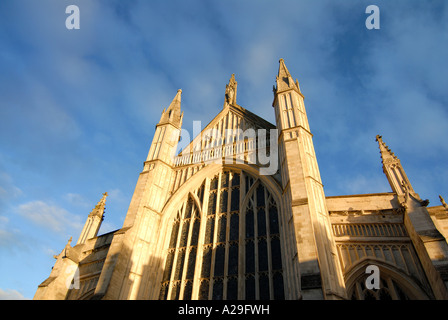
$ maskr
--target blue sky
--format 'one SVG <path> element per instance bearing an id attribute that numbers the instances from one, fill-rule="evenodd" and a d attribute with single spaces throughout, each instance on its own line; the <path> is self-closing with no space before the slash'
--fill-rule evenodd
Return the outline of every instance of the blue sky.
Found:
<path id="1" fill-rule="evenodd" d="M 183 91 L 184 129 L 191 130 L 193 121 L 202 121 L 205 126 L 223 107 L 225 87 L 233 72 L 238 82 L 238 104 L 274 123 L 272 87 L 277 73 L 279 58 L 283 58 L 293 77 L 298 78 L 305 102 L 326 195 L 390 192 L 390 188 L 382 171 L 379 150 L 374 137 L 379 134 L 400 159 L 415 190 L 432 205 L 440 205 L 438 194 L 448 198 L 448 63 L 448 4 L 444 1 L 321 0 L 311 1 L 284 0 L 168 1 L 142 0 L 1 0 L 0 8 L 0 299 L 31 299 L 39 285 L 49 274 L 54 263 L 53 256 L 61 251 L 71 236 L 76 241 L 87 216 L 105 191 L 109 192 L 101 234 L 121 227 L 162 110 L 168 106 L 180 87 Z M 380 10 L 380 30 L 369 30 L 365 28 L 366 6 L 376 4 Z M 68 30 L 65 26 L 67 5 L 77 5 L 80 10 L 80 30 Z"/>

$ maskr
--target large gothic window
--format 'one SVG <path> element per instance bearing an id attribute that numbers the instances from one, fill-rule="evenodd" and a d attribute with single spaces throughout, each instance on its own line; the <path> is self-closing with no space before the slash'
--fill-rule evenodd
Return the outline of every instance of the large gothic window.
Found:
<path id="1" fill-rule="evenodd" d="M 364 281 L 357 281 L 351 291 L 350 296 L 352 300 L 410 300 L 409 296 L 405 292 L 398 283 L 390 278 L 384 278 L 384 277 L 380 279 L 380 284 L 379 289 L 367 289 Z"/>
<path id="2" fill-rule="evenodd" d="M 278 216 L 278 205 L 270 192 L 260 181 L 242 171 L 225 170 L 204 182 L 199 189 L 194 191 L 198 201 L 195 202 L 191 194 L 179 210 L 172 226 L 171 239 L 167 253 L 165 268 L 160 295 L 160 299 L 198 299 L 202 300 L 269 299 L 284 299 L 284 293 L 282 263 Z M 202 210 L 196 207 L 197 202 L 202 206 Z"/>
<path id="3" fill-rule="evenodd" d="M 181 296 L 188 300 L 191 296 L 192 284 L 196 261 L 200 222 L 201 220 L 198 209 L 194 200 L 190 197 L 180 208 L 174 221 L 167 255 L 166 268 L 164 272 L 160 297 L 164 299 L 177 299 Z M 171 283 L 171 291 L 168 285 Z"/>
<path id="4" fill-rule="evenodd" d="M 348 295 L 351 300 L 416 300 L 427 299 L 426 295 L 420 290 L 418 285 L 410 286 L 410 284 L 414 282 L 408 278 L 407 281 L 399 280 L 399 276 L 393 272 L 380 268 L 380 276 L 378 289 L 367 289 L 366 283 L 367 275 L 360 272 L 356 272 L 359 274 L 356 278 L 348 288 Z M 362 265 L 359 269 L 362 271 L 366 268 Z M 408 285 L 404 285 L 406 282 Z"/>

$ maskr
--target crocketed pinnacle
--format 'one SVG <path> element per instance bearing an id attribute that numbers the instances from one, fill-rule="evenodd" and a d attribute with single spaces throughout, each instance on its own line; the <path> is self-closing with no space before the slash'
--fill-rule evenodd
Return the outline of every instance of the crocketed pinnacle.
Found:
<path id="1" fill-rule="evenodd" d="M 379 144 L 380 151 L 382 159 L 382 161 L 383 165 L 386 161 L 391 160 L 399 160 L 391 150 L 385 143 L 382 139 L 382 137 L 381 135 L 377 135 L 376 138 L 376 140 Z"/>
<path id="2" fill-rule="evenodd" d="M 92 210 L 89 215 L 90 216 L 98 216 L 102 218 L 104 214 L 105 208 L 106 199 L 109 193 L 105 192 L 102 197 L 102 198 Z"/>

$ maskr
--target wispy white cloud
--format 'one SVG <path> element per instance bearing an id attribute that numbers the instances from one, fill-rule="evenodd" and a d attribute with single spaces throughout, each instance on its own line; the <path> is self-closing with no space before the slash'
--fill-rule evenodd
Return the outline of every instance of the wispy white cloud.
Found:
<path id="1" fill-rule="evenodd" d="M 107 201 L 121 202 L 126 201 L 126 202 L 129 201 L 124 195 L 121 189 L 117 188 L 111 189 L 113 190 L 108 191 L 108 194 Z"/>
<path id="2" fill-rule="evenodd" d="M 365 58 L 370 66 L 370 72 L 364 76 L 368 90 L 375 94 L 369 104 L 377 110 L 371 119 L 373 125 L 381 129 L 384 133 L 385 138 L 390 137 L 391 141 L 398 143 L 406 152 L 414 153 L 416 144 L 421 151 L 414 156 L 438 152 L 448 153 L 448 146 L 445 141 L 448 134 L 448 111 L 446 107 L 448 100 L 448 94 L 446 90 L 446 77 L 448 70 L 445 61 L 448 55 L 447 34 L 447 27 L 448 7 L 441 3 L 429 5 L 418 2 L 412 2 L 405 11 L 396 3 L 389 3 L 383 10 L 386 36 L 380 37 L 372 44 Z"/>
<path id="3" fill-rule="evenodd" d="M 81 218 L 67 211 L 67 210 L 56 205 L 51 204 L 38 200 L 36 201 L 32 201 L 18 206 L 17 211 L 19 214 L 35 224 L 59 234 L 66 234 L 68 230 L 75 230 L 79 233 L 82 227 Z"/>
<path id="4" fill-rule="evenodd" d="M 17 239 L 16 235 L 12 232 L 3 228 L 3 223 L 4 225 L 5 221 L 4 217 L 2 217 L 2 226 L 0 230 L 0 248 L 7 248 L 14 244 L 15 243 Z"/>
<path id="5" fill-rule="evenodd" d="M 348 176 L 344 177 L 343 182 L 341 181 L 347 191 L 351 194 L 378 193 L 381 192 L 391 192 L 391 189 L 389 185 L 385 176 L 380 175 L 376 176 L 368 174 L 358 174 L 352 177 Z"/>
<path id="6" fill-rule="evenodd" d="M 87 208 L 91 206 L 93 207 L 93 204 L 89 203 L 87 199 L 83 195 L 76 193 L 68 193 L 63 196 L 63 197 L 67 202 L 74 206 L 83 208 Z"/>
<path id="7" fill-rule="evenodd" d="M 22 194 L 22 190 L 14 184 L 13 180 L 10 175 L 5 172 L 0 172 L 0 206 L 12 198 L 16 198 L 18 196 Z"/>
<path id="8" fill-rule="evenodd" d="M 14 222 L 14 219 L 7 216 L 0 216 L 0 253 L 7 254 L 12 254 L 15 256 L 24 252 L 29 252 L 30 246 L 30 238 L 22 232 Z"/>
<path id="9" fill-rule="evenodd" d="M 1 289 L 0 287 L 0 300 L 28 300 L 23 294 L 16 290 L 12 289 Z"/>
<path id="10" fill-rule="evenodd" d="M 0 225 L 3 226 L 7 224 L 9 220 L 9 218 L 4 216 L 0 216 Z"/>

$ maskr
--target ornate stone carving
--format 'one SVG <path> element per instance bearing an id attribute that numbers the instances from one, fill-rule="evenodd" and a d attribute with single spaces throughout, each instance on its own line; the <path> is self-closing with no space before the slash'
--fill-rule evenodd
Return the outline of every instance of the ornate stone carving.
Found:
<path id="1" fill-rule="evenodd" d="M 236 104 L 236 95 L 237 83 L 235 80 L 234 74 L 232 74 L 229 84 L 226 85 L 225 98 L 225 104 L 228 105 L 232 105 Z"/>
<path id="2" fill-rule="evenodd" d="M 448 206 L 444 199 L 440 194 L 439 197 L 439 198 L 443 206 L 446 210 L 448 210 Z"/>

